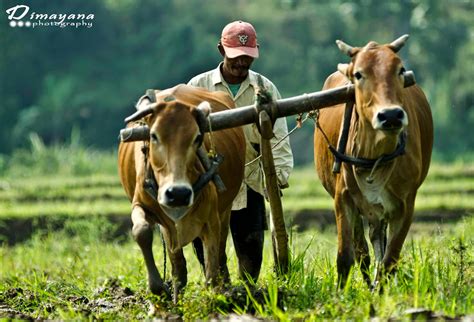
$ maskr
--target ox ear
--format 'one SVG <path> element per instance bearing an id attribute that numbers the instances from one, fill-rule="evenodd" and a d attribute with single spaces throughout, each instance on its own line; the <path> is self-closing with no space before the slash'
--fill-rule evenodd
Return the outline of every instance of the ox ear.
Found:
<path id="1" fill-rule="evenodd" d="M 343 74 L 343 75 L 348 76 L 347 73 L 349 66 L 349 64 L 338 64 L 337 67 L 338 71 Z"/>
<path id="2" fill-rule="evenodd" d="M 396 53 L 405 45 L 405 43 L 409 37 L 408 33 L 391 42 L 388 46 Z"/>
<path id="3" fill-rule="evenodd" d="M 359 48 L 353 47 L 347 44 L 340 40 L 336 40 L 336 43 L 341 52 L 349 56 L 349 57 L 353 57 L 359 50 Z"/>

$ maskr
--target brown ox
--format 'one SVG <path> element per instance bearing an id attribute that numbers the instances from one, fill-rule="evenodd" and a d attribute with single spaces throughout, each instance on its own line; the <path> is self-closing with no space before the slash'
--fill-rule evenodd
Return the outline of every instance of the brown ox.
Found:
<path id="1" fill-rule="evenodd" d="M 243 178 L 245 151 L 245 139 L 241 128 L 228 129 L 212 133 L 212 139 L 216 152 L 224 156 L 224 161 L 220 166 L 218 172 L 227 189 L 224 193 L 218 193 L 213 182 L 206 184 L 196 196 L 192 186 L 205 171 L 196 154 L 201 141 L 209 151 L 210 143 L 209 134 L 201 133 L 199 124 L 204 120 L 211 110 L 215 112 L 235 107 L 233 101 L 227 94 L 220 92 L 212 92 L 185 85 L 180 85 L 163 91 L 155 91 L 157 102 L 152 104 L 144 96 L 138 103 L 138 112 L 128 120 L 142 119 L 150 128 L 150 140 L 145 142 L 120 143 L 118 157 L 121 182 L 132 204 L 133 237 L 141 248 L 147 268 L 149 287 L 153 294 L 170 294 L 155 265 L 152 249 L 153 226 L 159 223 L 171 259 L 174 294 L 174 301 L 179 290 L 187 284 L 187 269 L 182 247 L 198 237 L 203 241 L 204 248 L 206 280 L 214 285 L 218 282 L 218 275 L 222 272 L 224 280 L 229 278 L 226 263 L 225 248 L 232 202 L 238 192 Z M 151 196 L 144 188 L 145 179 L 150 177 L 150 173 L 155 177 L 158 188 L 156 196 Z M 148 151 L 144 155 L 143 148 Z"/>
<path id="2" fill-rule="evenodd" d="M 344 85 L 351 82 L 355 85 L 355 104 L 345 153 L 353 157 L 376 160 L 385 155 L 393 154 L 402 146 L 406 136 L 405 152 L 389 161 L 365 167 L 344 163 L 339 174 L 331 173 L 334 157 L 328 148 L 328 143 L 322 133 L 325 132 L 331 144 L 335 146 L 337 142 L 344 112 L 344 104 L 321 110 L 319 117 L 320 130 L 316 128 L 314 133 L 314 151 L 316 171 L 325 188 L 334 199 L 338 238 L 337 266 L 340 285 L 344 285 L 355 259 L 359 261 L 364 278 L 370 285 L 370 278 L 368 272 L 370 261 L 367 243 L 365 238 L 362 217 L 366 218 L 369 224 L 369 236 L 374 249 L 376 268 L 374 286 L 378 283 L 383 271 L 390 272 L 398 260 L 403 244 L 412 221 L 417 190 L 425 179 L 429 168 L 433 141 L 433 127 L 430 107 L 424 94 L 418 86 L 404 88 L 404 68 L 401 60 L 396 53 L 402 48 L 409 35 L 404 35 L 390 44 L 382 45 L 372 42 L 361 48 L 352 47 L 338 40 L 338 48 L 352 58 L 350 64 L 338 64 L 338 71 L 329 76 L 324 85 L 324 90 Z"/>

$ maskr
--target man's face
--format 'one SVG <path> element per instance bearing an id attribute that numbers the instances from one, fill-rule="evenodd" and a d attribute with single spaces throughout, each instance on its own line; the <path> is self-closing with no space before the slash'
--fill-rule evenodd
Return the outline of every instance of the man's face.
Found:
<path id="1" fill-rule="evenodd" d="M 235 78 L 243 78 L 247 77 L 250 68 L 255 58 L 248 56 L 240 56 L 233 58 L 229 58 L 226 56 L 224 56 L 224 62 L 223 66 L 224 72 Z"/>

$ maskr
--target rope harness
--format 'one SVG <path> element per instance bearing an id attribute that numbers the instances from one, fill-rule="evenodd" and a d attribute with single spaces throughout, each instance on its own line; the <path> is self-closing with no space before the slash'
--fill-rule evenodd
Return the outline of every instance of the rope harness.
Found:
<path id="1" fill-rule="evenodd" d="M 363 158 L 356 157 L 348 155 L 338 149 L 332 145 L 329 139 L 319 123 L 319 110 L 310 112 L 315 123 L 315 127 L 320 131 L 326 142 L 330 151 L 334 156 L 338 160 L 354 166 L 367 169 L 371 169 L 370 175 L 365 179 L 369 184 L 374 182 L 374 178 L 373 176 L 375 171 L 379 166 L 381 164 L 386 163 L 405 153 L 406 141 L 406 132 L 404 131 L 399 134 L 398 144 L 396 148 L 393 153 L 388 154 L 384 154 L 379 157 L 375 159 Z M 343 127 L 341 130 L 345 132 L 346 136 L 346 137 L 342 139 L 347 141 L 348 129 L 345 131 Z"/>

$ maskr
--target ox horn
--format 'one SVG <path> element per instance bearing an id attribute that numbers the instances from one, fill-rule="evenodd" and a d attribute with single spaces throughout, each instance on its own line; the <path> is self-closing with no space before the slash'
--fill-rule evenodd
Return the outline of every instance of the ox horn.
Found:
<path id="1" fill-rule="evenodd" d="M 150 104 L 139 110 L 133 114 L 125 118 L 124 122 L 127 123 L 138 120 L 148 115 L 153 113 L 157 104 Z"/>
<path id="2" fill-rule="evenodd" d="M 336 43 L 341 52 L 351 57 L 355 55 L 357 51 L 356 48 L 353 47 L 347 44 L 340 40 L 336 40 Z"/>
<path id="3" fill-rule="evenodd" d="M 410 35 L 406 34 L 402 36 L 390 43 L 389 46 L 394 52 L 398 52 L 405 44 L 406 40 L 410 37 L 408 36 Z"/>
<path id="4" fill-rule="evenodd" d="M 207 118 L 209 115 L 211 111 L 211 107 L 209 102 L 205 101 L 203 101 L 195 108 L 196 114 L 196 120 L 200 130 L 203 133 L 207 126 Z"/>

